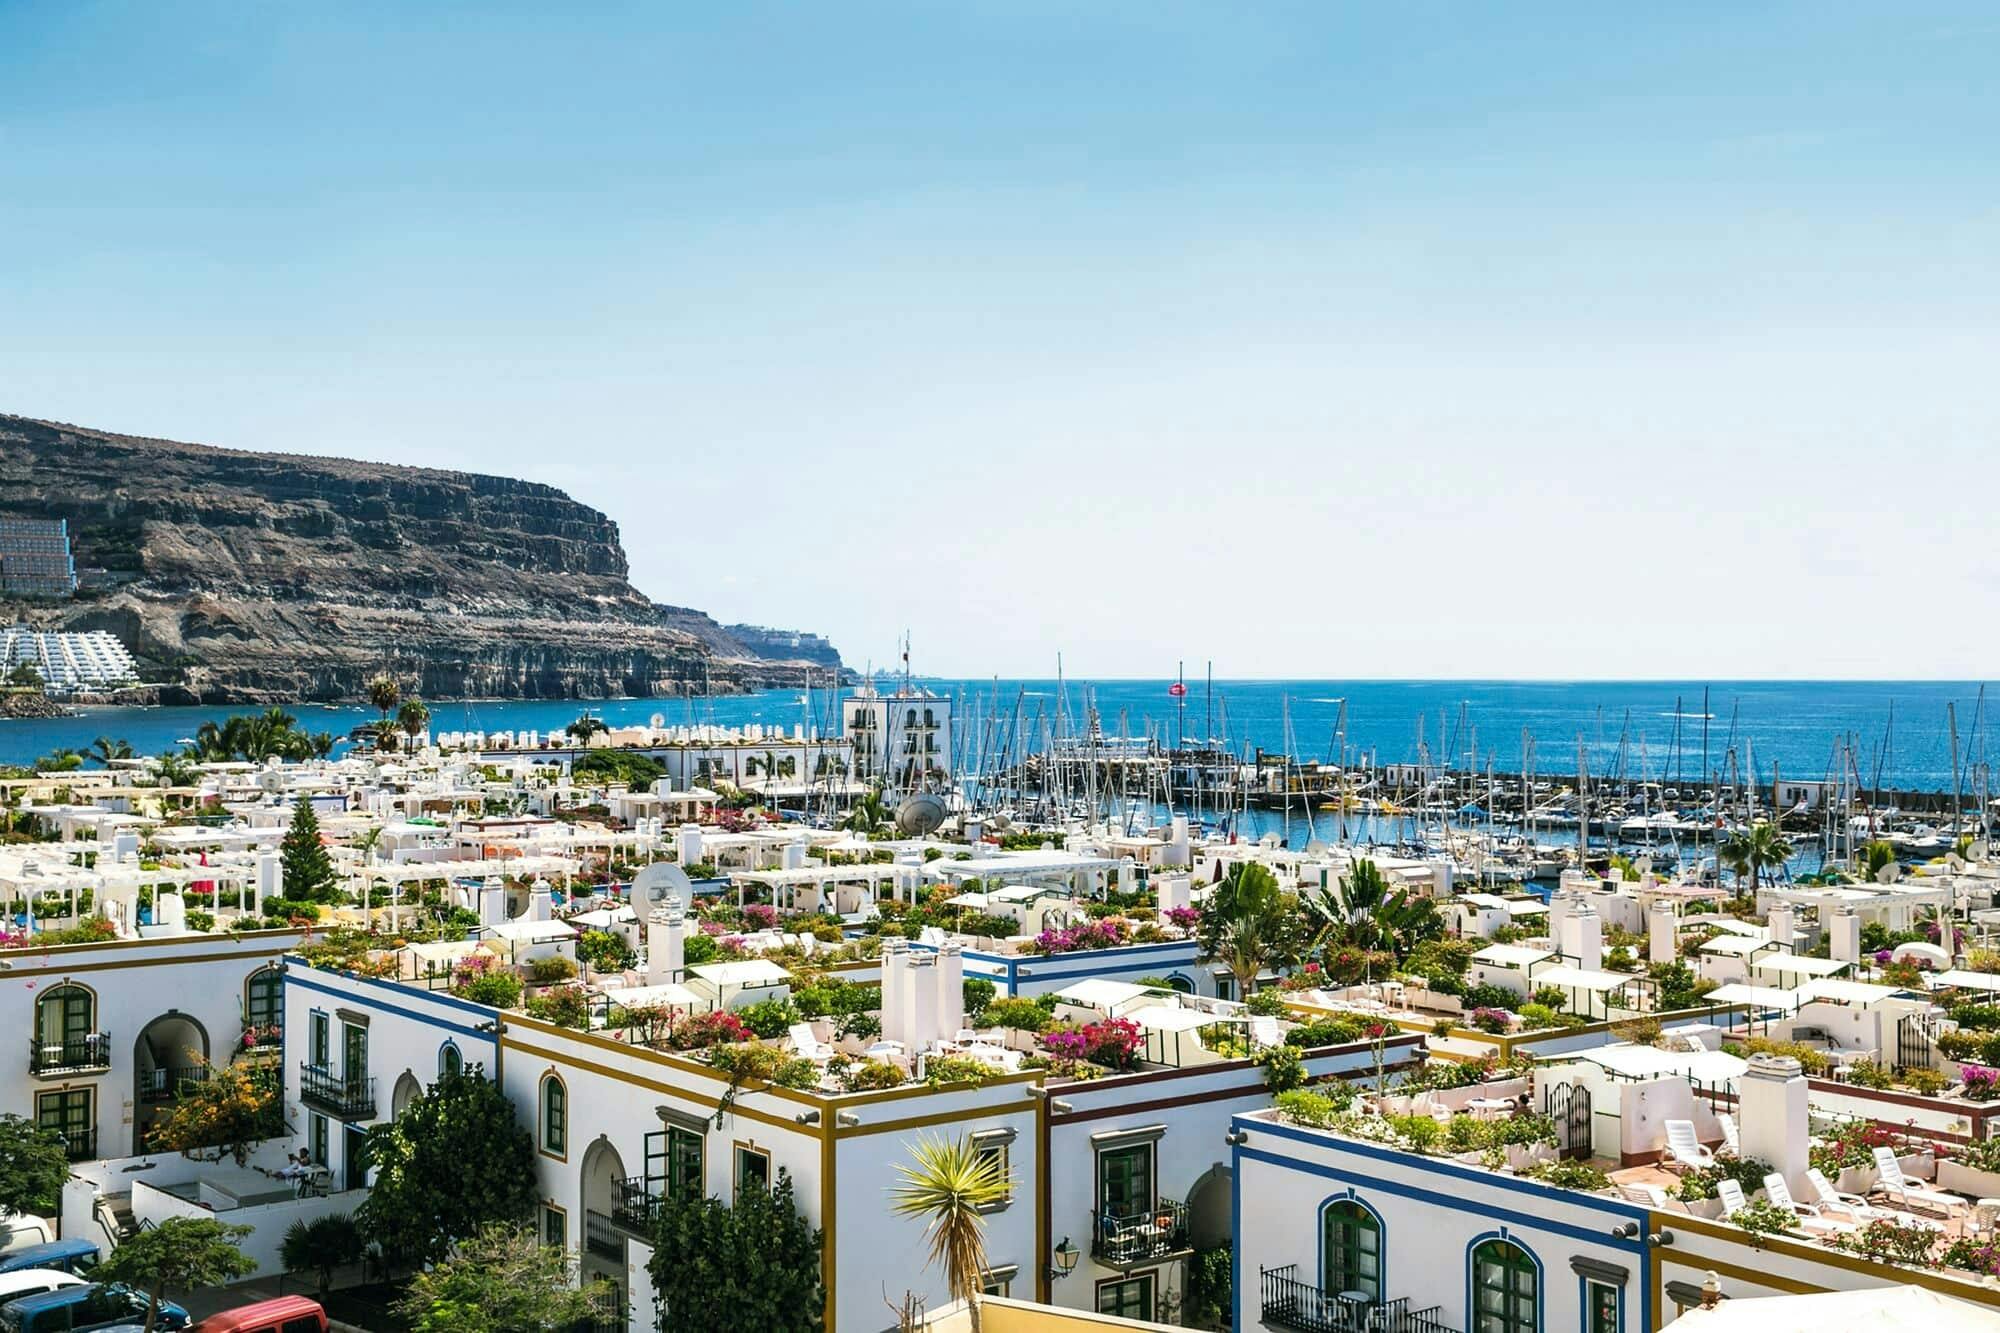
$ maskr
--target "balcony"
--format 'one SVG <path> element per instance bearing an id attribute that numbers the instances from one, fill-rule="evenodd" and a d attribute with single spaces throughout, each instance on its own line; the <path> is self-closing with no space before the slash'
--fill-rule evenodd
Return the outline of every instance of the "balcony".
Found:
<path id="1" fill-rule="evenodd" d="M 1162 1197 L 1149 1209 L 1118 1212 L 1107 1209 L 1100 1212 L 1093 1228 L 1092 1258 L 1102 1265 L 1126 1270 L 1187 1255 L 1192 1252 L 1185 1205 Z"/>
<path id="2" fill-rule="evenodd" d="M 1294 1330 L 1298 1333 L 1456 1333 L 1442 1319 L 1439 1305 L 1411 1311 L 1407 1299 L 1373 1303 L 1361 1296 L 1329 1293 L 1298 1279 L 1296 1264 L 1274 1269 L 1260 1269 L 1262 1322 L 1270 1327 Z"/>
<path id="3" fill-rule="evenodd" d="M 585 1244 L 587 1251 L 605 1259 L 621 1262 L 625 1259 L 625 1235 L 614 1224 L 612 1217 L 594 1210 L 587 1210 L 585 1214 Z"/>
<path id="4" fill-rule="evenodd" d="M 97 1132 L 95 1128 L 88 1129 L 60 1131 L 68 1160 L 78 1162 L 93 1160 L 97 1155 Z"/>
<path id="5" fill-rule="evenodd" d="M 94 1032 L 52 1043 L 30 1037 L 30 1071 L 32 1075 L 47 1076 L 102 1072 L 109 1069 L 111 1061 L 110 1035 L 106 1032 Z"/>
<path id="6" fill-rule="evenodd" d="M 210 1075 L 209 1069 L 201 1066 L 158 1068 L 141 1072 L 138 1079 L 137 1092 L 139 1103 L 146 1105 L 157 1105 L 174 1101 L 193 1085 L 207 1080 Z"/>
<path id="7" fill-rule="evenodd" d="M 301 1061 L 300 1095 L 305 1104 L 342 1120 L 372 1118 L 375 1108 L 374 1079 L 369 1077 L 341 1078 L 322 1068 Z"/>
<path id="8" fill-rule="evenodd" d="M 661 1196 L 649 1191 L 647 1181 L 642 1176 L 622 1180 L 617 1187 L 617 1199 L 609 1219 L 612 1225 L 651 1244 L 653 1231 Z"/>

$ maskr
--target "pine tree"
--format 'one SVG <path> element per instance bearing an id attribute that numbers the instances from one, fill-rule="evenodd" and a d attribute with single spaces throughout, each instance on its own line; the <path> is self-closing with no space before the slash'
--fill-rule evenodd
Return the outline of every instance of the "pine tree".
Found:
<path id="1" fill-rule="evenodd" d="M 329 855 L 321 840 L 319 824 L 310 799 L 301 798 L 297 801 L 292 822 L 281 844 L 282 890 L 287 900 L 330 901 L 337 897 L 338 878 Z"/>

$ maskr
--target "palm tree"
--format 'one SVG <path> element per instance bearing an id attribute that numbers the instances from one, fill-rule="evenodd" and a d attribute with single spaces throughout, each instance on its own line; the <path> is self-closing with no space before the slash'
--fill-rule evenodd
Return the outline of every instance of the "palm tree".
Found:
<path id="1" fill-rule="evenodd" d="M 910 1150 L 915 1164 L 897 1166 L 903 1182 L 890 1189 L 893 1213 L 926 1221 L 930 1263 L 942 1268 L 950 1296 L 966 1302 L 974 1333 L 981 1327 L 979 1301 L 989 1276 L 984 1233 L 987 1213 L 1010 1197 L 1013 1182 L 998 1158 L 984 1154 L 970 1137 L 946 1138 L 920 1138 Z"/>
<path id="2" fill-rule="evenodd" d="M 330 1290 L 333 1268 L 359 1260 L 363 1251 L 361 1234 L 353 1218 L 346 1213 L 293 1222 L 282 1237 L 280 1259 L 289 1272 L 313 1271 L 317 1276 L 319 1294 L 322 1301 Z"/>
<path id="3" fill-rule="evenodd" d="M 1718 848 L 1718 860 L 1732 870 L 1740 884 L 1747 874 L 1749 892 L 1754 898 L 1763 871 L 1783 865 L 1792 853 L 1792 849 L 1775 822 L 1763 821 L 1746 828 L 1738 828 Z"/>
<path id="4" fill-rule="evenodd" d="M 600 733 L 608 732 L 609 728 L 602 720 L 586 713 L 565 727 L 565 733 L 582 745 L 588 746 L 591 737 Z"/>
<path id="5" fill-rule="evenodd" d="M 844 830 L 864 834 L 874 833 L 887 823 L 888 812 L 879 787 L 875 787 L 855 798 L 845 819 L 839 825 Z"/>
<path id="6" fill-rule="evenodd" d="M 380 725 L 383 731 L 387 731 L 390 715 L 396 708 L 401 696 L 401 688 L 396 679 L 385 672 L 377 675 L 367 683 L 366 692 L 371 704 L 377 708 L 381 720 Z"/>
<path id="7" fill-rule="evenodd" d="M 129 759 L 133 757 L 134 752 L 129 742 L 122 739 L 114 740 L 105 736 L 98 736 L 87 753 L 101 765 L 107 767 L 113 759 Z"/>
<path id="8" fill-rule="evenodd" d="M 1323 890 L 1307 899 L 1306 905 L 1323 923 L 1315 944 L 1344 943 L 1367 949 L 1386 946 L 1401 959 L 1419 943 L 1442 936 L 1445 926 L 1433 899 L 1412 894 L 1406 889 L 1391 890 L 1386 878 L 1372 860 L 1360 859 L 1334 889 Z"/>
<path id="9" fill-rule="evenodd" d="M 325 732 L 312 733 L 309 739 L 309 744 L 314 757 L 323 760 L 328 758 L 337 741 L 333 734 Z"/>
<path id="10" fill-rule="evenodd" d="M 409 739 L 409 748 L 414 749 L 417 736 L 425 729 L 430 717 L 430 710 L 420 699 L 412 697 L 402 702 L 397 714 L 397 724 Z"/>
<path id="11" fill-rule="evenodd" d="M 1265 967 L 1285 963 L 1295 955 L 1298 938 L 1295 909 L 1286 901 L 1272 872 L 1260 864 L 1248 862 L 1234 865 L 1216 886 L 1202 913 L 1199 932 L 1203 957 L 1222 962 L 1236 980 L 1238 998 L 1247 998 Z"/>

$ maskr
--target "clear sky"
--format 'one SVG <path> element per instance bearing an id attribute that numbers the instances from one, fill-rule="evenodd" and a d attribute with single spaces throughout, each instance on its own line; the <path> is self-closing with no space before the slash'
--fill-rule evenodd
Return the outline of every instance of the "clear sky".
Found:
<path id="1" fill-rule="evenodd" d="M 2000 8 L 1968 4 L 1092 3 L 1003 0 L 725 4 L 0 2 L 0 409 L 149 435 L 515 474 L 556 484 L 620 521 L 638 587 L 660 600 L 829 635 L 853 663 L 888 660 L 907 625 L 923 671 L 1014 674 L 1167 675 L 1180 657 L 1232 676 L 1989 676 L 2000 641 L 1991 517 L 2000 470 Z"/>

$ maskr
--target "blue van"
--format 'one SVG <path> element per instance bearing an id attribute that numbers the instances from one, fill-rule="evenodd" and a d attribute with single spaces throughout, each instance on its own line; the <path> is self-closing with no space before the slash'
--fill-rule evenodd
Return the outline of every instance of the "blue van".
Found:
<path id="1" fill-rule="evenodd" d="M 0 1308 L 0 1333 L 73 1333 L 143 1322 L 150 1301 L 146 1294 L 123 1284 L 95 1284 L 66 1288 L 9 1302 Z M 184 1308 L 162 1299 L 154 1327 L 163 1330 L 186 1329 L 192 1320 Z"/>
<path id="2" fill-rule="evenodd" d="M 82 1276 L 99 1262 L 100 1252 L 96 1244 L 80 1239 L 54 1241 L 10 1251 L 0 1256 L 0 1274 L 34 1268 L 47 1268 Z"/>

